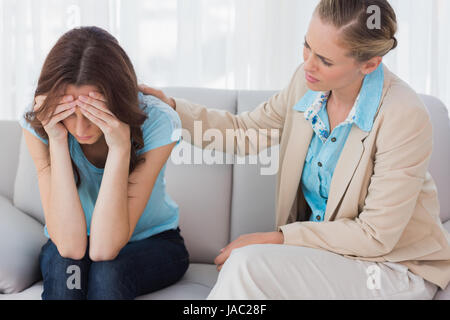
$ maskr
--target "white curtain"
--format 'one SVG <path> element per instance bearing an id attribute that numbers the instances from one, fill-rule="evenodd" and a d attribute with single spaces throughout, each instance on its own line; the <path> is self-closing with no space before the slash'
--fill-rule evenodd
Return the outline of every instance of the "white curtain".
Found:
<path id="1" fill-rule="evenodd" d="M 297 65 L 302 62 L 302 43 L 313 11 L 319 0 L 103 0 L 0 0 L 0 119 L 17 119 L 32 97 L 43 62 L 50 49 L 64 32 L 74 27 L 82 25 L 96 25 L 107 30 L 117 38 L 132 60 L 140 81 L 152 86 L 181 86 L 235 89 L 276 90 L 283 88 L 289 81 Z M 450 0 L 390 0 L 398 15 L 399 29 L 398 37 L 399 47 L 384 59 L 388 67 L 411 85 L 417 92 L 435 95 L 450 107 L 450 42 L 448 36 L 450 29 Z"/>

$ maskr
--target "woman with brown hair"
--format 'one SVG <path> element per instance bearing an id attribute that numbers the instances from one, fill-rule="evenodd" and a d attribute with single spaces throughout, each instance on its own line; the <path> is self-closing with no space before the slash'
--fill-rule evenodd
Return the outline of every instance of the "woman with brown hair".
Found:
<path id="1" fill-rule="evenodd" d="M 98 27 L 83 27 L 69 31 L 59 39 L 45 60 L 35 93 L 33 106 L 21 121 L 27 145 L 37 170 L 40 192 L 46 223 L 44 232 L 49 239 L 41 250 L 40 263 L 43 279 L 42 299 L 130 299 L 163 288 L 179 280 L 187 270 L 189 258 L 178 224 L 178 207 L 166 192 L 164 178 L 165 164 L 173 149 L 180 141 L 180 119 L 174 110 L 156 98 L 143 96 L 138 90 L 136 74 L 130 60 L 115 38 Z"/>
<path id="2" fill-rule="evenodd" d="M 236 115 L 212 109 L 182 99 L 166 97 L 162 91 L 142 86 L 141 91 L 158 97 L 178 111 L 183 127 L 194 137 L 195 121 L 201 121 L 204 130 L 217 127 L 226 137 L 226 130 L 276 129 L 280 131 L 280 171 L 278 175 L 276 194 L 276 231 L 242 235 L 223 248 L 214 261 L 221 273 L 208 299 L 431 299 L 439 287 L 445 289 L 450 279 L 450 238 L 439 218 L 439 203 L 435 184 L 427 169 L 432 151 L 432 126 L 427 110 L 416 93 L 382 63 L 382 57 L 397 46 L 396 34 L 397 26 L 395 12 L 386 0 L 321 0 L 314 13 L 305 37 L 303 61 L 286 88 L 252 111 Z M 246 144 L 246 135 L 237 135 L 236 153 L 242 155 L 259 153 L 256 141 Z M 197 145 L 204 148 L 209 142 L 204 141 Z"/>

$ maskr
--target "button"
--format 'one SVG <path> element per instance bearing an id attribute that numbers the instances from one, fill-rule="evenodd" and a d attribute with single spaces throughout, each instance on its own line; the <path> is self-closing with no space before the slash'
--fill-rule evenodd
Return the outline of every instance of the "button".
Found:
<path id="1" fill-rule="evenodd" d="M 322 163 L 320 162 L 318 162 L 318 166 L 321 167 L 322 167 Z"/>
<path id="2" fill-rule="evenodd" d="M 332 142 L 336 142 L 336 138 L 334 136 L 331 140 Z"/>
<path id="3" fill-rule="evenodd" d="M 321 220 L 321 216 L 319 215 L 317 215 L 316 218 L 316 220 L 320 221 Z"/>

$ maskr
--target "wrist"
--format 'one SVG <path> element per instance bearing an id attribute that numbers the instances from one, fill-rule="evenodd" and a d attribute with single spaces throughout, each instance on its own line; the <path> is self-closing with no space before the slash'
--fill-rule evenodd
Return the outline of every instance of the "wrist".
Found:
<path id="1" fill-rule="evenodd" d="M 273 232 L 269 232 L 268 234 L 267 243 L 276 244 L 283 244 L 284 242 L 284 237 L 282 232 L 280 231 L 277 231 Z"/>
<path id="2" fill-rule="evenodd" d="M 284 236 L 282 232 L 280 231 L 275 231 L 274 234 L 274 242 L 277 244 L 283 244 L 284 242 Z"/>
<path id="3" fill-rule="evenodd" d="M 54 138 L 50 137 L 48 138 L 49 144 L 49 145 L 58 146 L 63 146 L 68 145 L 68 140 L 66 135 L 65 137 L 61 138 Z"/>
<path id="4" fill-rule="evenodd" d="M 115 147 L 113 146 L 109 147 L 108 152 L 108 154 L 123 155 L 125 156 L 130 154 L 131 150 L 131 144 L 128 146 L 119 146 Z"/>

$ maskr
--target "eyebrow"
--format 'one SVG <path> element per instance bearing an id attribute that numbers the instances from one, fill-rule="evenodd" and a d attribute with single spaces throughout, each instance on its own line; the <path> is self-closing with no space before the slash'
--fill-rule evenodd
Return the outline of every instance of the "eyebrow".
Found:
<path id="1" fill-rule="evenodd" d="M 320 55 L 316 53 L 317 56 L 323 60 L 327 60 L 332 63 L 334 62 L 330 59 Z M 306 37 L 305 35 L 304 41 L 307 47 L 310 48 L 311 48 L 306 39 Z"/>

